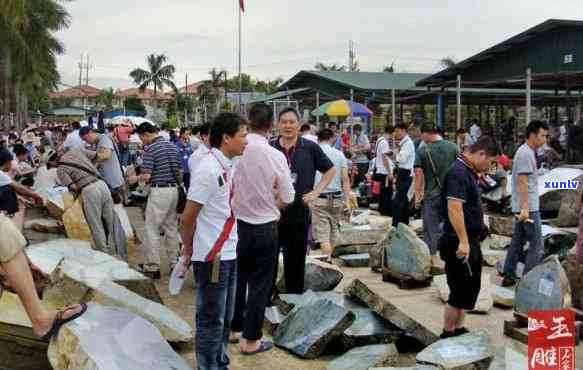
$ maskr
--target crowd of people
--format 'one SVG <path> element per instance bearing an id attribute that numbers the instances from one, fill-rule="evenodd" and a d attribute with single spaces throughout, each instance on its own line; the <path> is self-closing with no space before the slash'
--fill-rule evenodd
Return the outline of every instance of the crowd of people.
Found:
<path id="1" fill-rule="evenodd" d="M 83 211 L 97 250 L 127 260 L 127 252 L 115 241 L 116 216 L 113 207 L 130 203 L 130 189 L 149 189 L 145 214 L 145 230 L 138 269 L 153 280 L 162 278 L 162 261 L 168 261 L 170 271 L 179 263 L 193 268 L 196 285 L 196 355 L 199 369 L 228 368 L 227 344 L 238 343 L 243 354 L 250 355 L 270 350 L 274 344 L 263 339 L 262 327 L 265 309 L 272 302 L 280 252 L 283 256 L 285 293 L 300 294 L 304 291 L 305 266 L 310 235 L 329 259 L 339 238 L 343 213 L 357 208 L 356 196 L 362 183 L 368 184 L 381 214 L 392 217 L 393 226 L 408 224 L 415 210 L 420 210 L 433 268 L 437 269 L 442 259 L 451 293 L 444 317 L 443 338 L 465 334 L 464 312 L 474 307 L 480 289 L 482 257 L 479 243 L 489 234 L 484 222 L 481 192 L 505 181 L 505 170 L 512 169 L 512 211 L 516 216 L 512 241 L 504 270 L 503 286 L 512 286 L 517 281 L 516 266 L 524 244 L 530 242 L 525 273 L 542 261 L 541 222 L 538 195 L 538 151 L 546 142 L 550 127 L 539 121 L 530 122 L 525 132 L 525 141 L 510 161 L 492 137 L 483 134 L 477 124 L 459 133 L 457 143 L 446 140 L 433 123 L 423 123 L 412 138 L 412 128 L 404 123 L 386 127 L 373 145 L 359 123 L 343 131 L 335 121 L 314 133 L 311 125 L 303 125 L 295 108 L 285 108 L 276 115 L 267 104 L 255 104 L 246 118 L 234 113 L 221 113 L 210 123 L 177 131 L 161 129 L 147 120 L 136 126 L 129 121 L 100 131 L 74 123 L 68 132 L 59 126 L 30 127 L 21 133 L 5 131 L 0 152 L 0 230 L 11 237 L 0 245 L 1 269 L 18 292 L 39 336 L 53 335 L 62 324 L 81 315 L 87 306 L 75 305 L 57 313 L 42 310 L 32 286 L 31 266 L 22 250 L 26 243 L 18 229 L 24 198 L 41 203 L 40 189 L 61 186 L 82 198 Z"/>

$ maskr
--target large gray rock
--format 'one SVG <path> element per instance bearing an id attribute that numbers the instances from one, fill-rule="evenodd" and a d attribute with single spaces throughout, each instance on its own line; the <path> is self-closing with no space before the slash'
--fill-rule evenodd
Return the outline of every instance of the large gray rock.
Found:
<path id="1" fill-rule="evenodd" d="M 365 253 L 369 253 L 373 245 L 367 244 L 363 245 L 354 245 L 338 246 L 334 248 L 332 255 L 332 257 L 338 257 L 343 255 L 356 254 Z"/>
<path id="2" fill-rule="evenodd" d="M 473 366 L 468 368 L 484 370 L 488 369 L 493 360 L 495 354 L 495 350 L 492 345 L 490 337 L 486 331 L 479 331 L 481 332 L 467 334 L 460 336 L 439 341 L 429 346 L 419 353 L 416 358 L 418 362 L 435 365 L 444 370 L 466 368 L 466 366 Z"/>
<path id="3" fill-rule="evenodd" d="M 574 307 L 578 309 L 583 309 L 583 266 L 579 264 L 577 260 L 576 255 L 570 255 L 563 261 L 562 266 L 569 281 L 571 289 L 571 301 Z"/>
<path id="4" fill-rule="evenodd" d="M 491 365 L 489 370 L 527 370 L 529 366 L 527 356 L 521 353 L 510 346 L 505 346 L 496 350 L 496 355 Z"/>
<path id="5" fill-rule="evenodd" d="M 282 313 L 287 315 L 292 309 L 310 304 L 323 299 L 327 299 L 340 306 L 350 310 L 350 309 L 359 307 L 357 304 L 351 301 L 344 295 L 333 291 L 320 292 L 316 292 L 309 290 L 302 294 L 279 294 L 278 298 L 276 301 Z"/>
<path id="6" fill-rule="evenodd" d="M 498 262 L 498 261 L 502 261 L 505 259 L 506 255 L 506 251 L 493 249 L 488 249 L 482 248 L 483 262 L 484 266 L 495 267 Z"/>
<path id="7" fill-rule="evenodd" d="M 395 239 L 397 233 L 397 229 L 391 228 L 389 232 L 376 244 L 370 247 L 369 256 L 370 254 L 370 260 L 369 264 L 372 270 L 376 272 L 382 272 L 383 266 L 383 255 L 386 248 L 392 244 Z"/>
<path id="8" fill-rule="evenodd" d="M 578 209 L 581 202 L 581 194 L 578 190 L 564 190 L 560 191 L 561 199 L 558 216 L 559 227 L 570 227 L 578 225 Z M 579 186 L 582 186 L 583 182 L 583 176 L 579 176 L 575 181 L 578 181 Z"/>
<path id="9" fill-rule="evenodd" d="M 557 257 L 553 255 L 547 258 L 540 264 L 528 272 L 520 281 L 516 289 L 515 307 L 515 311 L 526 315 L 533 310 L 556 310 L 571 306 L 571 292 L 569 282 L 565 273 Z"/>
<path id="10" fill-rule="evenodd" d="M 428 345 L 438 340 L 438 336 L 395 306 L 383 295 L 371 289 L 363 282 L 359 279 L 354 279 L 350 285 L 346 287 L 345 292 L 347 295 L 354 298 L 365 305 L 383 318 L 423 344 Z"/>
<path id="11" fill-rule="evenodd" d="M 83 269 L 89 274 L 98 273 L 106 277 L 113 282 L 125 287 L 149 300 L 162 303 L 162 301 L 153 281 L 142 274 L 130 268 L 127 263 L 107 254 L 91 249 L 90 243 L 85 241 L 68 239 L 58 239 L 47 242 L 33 245 L 27 248 L 27 254 L 33 263 L 39 267 L 42 271 L 49 275 L 53 273 L 58 265 L 63 259 L 76 265 Z M 50 298 L 51 293 L 49 289 L 45 295 L 45 300 Z M 55 302 L 56 306 L 60 306 L 59 302 Z"/>
<path id="12" fill-rule="evenodd" d="M 425 242 L 418 237 L 413 230 L 404 224 L 399 224 L 396 233 L 389 244 L 385 247 L 385 256 L 383 272 L 400 279 L 413 279 L 419 281 L 424 281 L 431 278 L 431 259 L 429 249 Z"/>
<path id="13" fill-rule="evenodd" d="M 504 236 L 511 237 L 513 232 L 513 216 L 509 216 L 489 215 L 489 229 L 492 234 L 496 234 Z"/>
<path id="14" fill-rule="evenodd" d="M 392 365 L 396 363 L 398 359 L 398 352 L 394 344 L 382 344 L 360 347 L 353 349 L 329 363 L 327 370 L 367 370 L 371 367 L 378 366 Z"/>
<path id="15" fill-rule="evenodd" d="M 481 283 L 481 287 L 475 307 L 469 312 L 480 313 L 488 313 L 492 307 L 494 302 L 492 295 L 492 290 L 490 280 L 490 276 L 487 274 L 482 274 Z M 446 275 L 438 275 L 433 278 L 433 284 L 437 289 L 440 297 L 443 302 L 447 302 L 449 300 L 450 290 L 446 279 Z"/>
<path id="16" fill-rule="evenodd" d="M 328 291 L 332 291 L 341 281 L 344 275 L 338 266 L 337 266 L 311 258 L 306 258 L 304 291 L 311 290 L 315 292 Z M 281 292 L 285 291 L 285 280 L 282 272 L 279 277 L 277 285 L 278 290 Z"/>
<path id="17" fill-rule="evenodd" d="M 512 289 L 505 288 L 498 285 L 494 285 L 494 288 L 492 293 L 494 302 L 497 305 L 509 308 L 513 308 L 515 300 L 515 291 Z"/>
<path id="18" fill-rule="evenodd" d="M 78 302 L 96 302 L 108 306 L 123 308 L 148 321 L 158 328 L 164 337 L 171 342 L 190 342 L 193 338 L 192 327 L 174 312 L 162 304 L 148 300 L 118 284 L 113 282 L 105 274 L 87 269 L 71 261 L 64 260 L 55 270 L 51 276 L 50 298 L 68 305 Z"/>
<path id="19" fill-rule="evenodd" d="M 48 351 L 48 356 L 52 367 L 56 370 L 124 370 L 129 369 L 152 370 L 187 370 L 191 368 L 168 344 L 157 329 L 147 321 L 122 309 L 106 308 L 92 303 L 85 314 L 76 320 L 64 326 L 57 337 L 51 341 Z"/>
<path id="20" fill-rule="evenodd" d="M 337 243 L 338 246 L 347 245 L 375 244 L 383 238 L 390 229 L 385 227 L 373 227 L 369 225 L 354 226 L 350 225 L 342 225 L 340 231 L 340 239 Z"/>
<path id="21" fill-rule="evenodd" d="M 344 255 L 340 256 L 340 260 L 342 261 L 343 266 L 348 267 L 369 267 L 370 255 L 369 253 L 362 253 L 360 254 L 354 254 Z"/>
<path id="22" fill-rule="evenodd" d="M 322 299 L 306 305 L 295 308 L 289 314 L 283 321 L 276 330 L 274 336 L 274 343 L 278 346 L 286 349 L 302 358 L 311 359 L 317 358 L 325 349 L 328 344 L 336 337 L 340 336 L 354 321 L 354 314 L 342 307 L 327 299 Z"/>

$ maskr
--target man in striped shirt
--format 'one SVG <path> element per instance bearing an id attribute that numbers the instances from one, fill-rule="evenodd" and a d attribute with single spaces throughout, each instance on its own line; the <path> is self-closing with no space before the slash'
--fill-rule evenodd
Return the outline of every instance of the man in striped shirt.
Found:
<path id="1" fill-rule="evenodd" d="M 165 253 L 170 264 L 170 271 L 176 262 L 179 254 L 178 223 L 177 207 L 178 199 L 178 186 L 182 186 L 181 164 L 178 151 L 175 145 L 159 135 L 157 127 L 145 121 L 137 127 L 137 132 L 145 146 L 141 175 L 130 177 L 129 183 L 141 182 L 149 183 L 151 187 L 147 205 L 145 218 L 144 263 L 142 270 L 146 275 L 154 279 L 160 279 L 160 272 L 161 254 Z M 166 238 L 166 245 L 162 244 L 160 238 L 160 231 L 163 231 Z"/>

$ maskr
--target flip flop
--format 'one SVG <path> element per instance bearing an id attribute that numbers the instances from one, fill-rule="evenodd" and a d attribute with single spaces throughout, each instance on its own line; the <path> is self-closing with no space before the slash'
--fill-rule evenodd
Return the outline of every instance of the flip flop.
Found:
<path id="1" fill-rule="evenodd" d="M 246 352 L 242 351 L 241 352 L 243 355 L 248 356 L 257 354 L 271 350 L 273 347 L 273 343 L 269 341 L 261 341 L 261 343 L 258 349 L 254 351 L 250 352 Z"/>
<path id="2" fill-rule="evenodd" d="M 60 329 L 63 325 L 76 319 L 83 315 L 87 310 L 87 305 L 83 303 L 84 304 L 80 304 L 81 308 L 81 311 L 74 315 L 66 319 L 62 318 L 64 313 L 75 308 L 75 306 L 72 306 L 59 311 L 58 311 L 52 326 L 50 330 L 45 335 L 40 338 L 44 341 L 49 341 L 52 337 L 57 335 Z"/>

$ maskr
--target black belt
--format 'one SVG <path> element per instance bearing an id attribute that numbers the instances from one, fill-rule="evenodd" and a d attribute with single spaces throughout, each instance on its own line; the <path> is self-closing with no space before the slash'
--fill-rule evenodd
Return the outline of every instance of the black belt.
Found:
<path id="1" fill-rule="evenodd" d="M 179 186 L 175 183 L 173 184 L 152 184 L 151 187 L 156 188 L 164 188 L 175 187 Z"/>
<path id="2" fill-rule="evenodd" d="M 323 193 L 318 196 L 319 198 L 326 199 L 330 199 L 330 198 L 334 199 L 338 199 L 342 198 L 342 192 L 339 191 L 337 192 Z"/>

